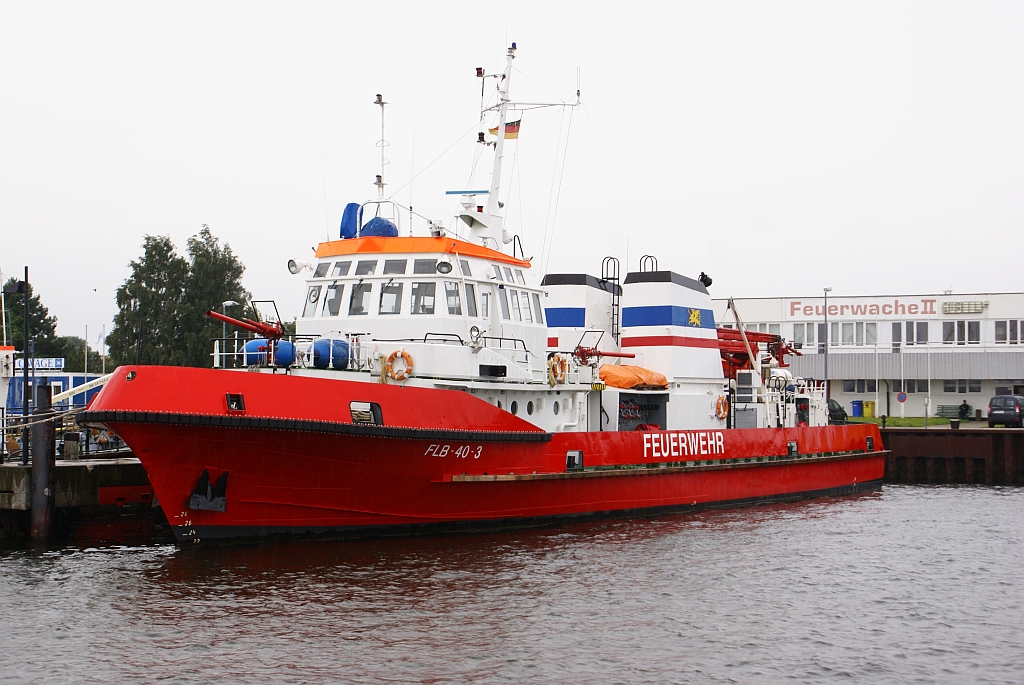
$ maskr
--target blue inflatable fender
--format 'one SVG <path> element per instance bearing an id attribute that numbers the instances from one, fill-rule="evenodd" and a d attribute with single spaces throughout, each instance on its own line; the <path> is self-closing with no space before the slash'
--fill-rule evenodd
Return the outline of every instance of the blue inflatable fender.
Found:
<path id="1" fill-rule="evenodd" d="M 346 369 L 348 364 L 349 346 L 346 340 L 321 338 L 314 341 L 313 346 L 313 367 L 320 369 L 332 368 L 336 370 Z"/>
<path id="2" fill-rule="evenodd" d="M 247 341 L 243 346 L 244 365 L 248 366 L 266 364 L 267 358 L 268 340 L 258 338 Z"/>
<path id="3" fill-rule="evenodd" d="M 286 367 L 291 365 L 295 362 L 296 356 L 295 346 L 291 342 L 282 340 L 277 343 L 275 354 L 275 365 L 281 367 Z"/>

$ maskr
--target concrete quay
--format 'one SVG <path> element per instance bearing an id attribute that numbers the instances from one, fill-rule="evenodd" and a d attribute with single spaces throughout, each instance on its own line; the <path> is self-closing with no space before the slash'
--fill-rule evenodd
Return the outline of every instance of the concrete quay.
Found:
<path id="1" fill-rule="evenodd" d="M 116 458 L 56 461 L 53 476 L 54 502 L 58 523 L 74 521 L 93 516 L 140 514 L 149 513 L 155 503 L 153 491 L 144 469 L 138 459 L 130 456 Z M 31 494 L 31 465 L 25 466 L 19 462 L 0 464 L 0 539 L 22 538 L 26 536 L 30 526 Z"/>
<path id="2" fill-rule="evenodd" d="M 881 430 L 884 445 L 890 452 L 886 459 L 885 482 L 911 484 L 955 484 L 1024 485 L 1024 430 L 1007 428 L 978 428 L 964 427 L 962 423 L 960 429 L 952 429 L 947 426 L 931 428 L 886 428 Z"/>

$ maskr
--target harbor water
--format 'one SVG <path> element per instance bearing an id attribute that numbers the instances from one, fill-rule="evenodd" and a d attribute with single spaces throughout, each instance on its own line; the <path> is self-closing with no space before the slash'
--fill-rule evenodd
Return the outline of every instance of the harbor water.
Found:
<path id="1" fill-rule="evenodd" d="M 94 525 L 63 547 L 0 550 L 0 682 L 155 682 L 170 683 L 273 682 L 432 683 L 504 682 L 645 683 L 964 683 L 1024 683 L 1024 487 L 886 485 L 882 491 L 856 496 L 694 514 L 581 523 L 508 533 L 328 543 L 314 542 L 182 551 L 164 533 Z"/>

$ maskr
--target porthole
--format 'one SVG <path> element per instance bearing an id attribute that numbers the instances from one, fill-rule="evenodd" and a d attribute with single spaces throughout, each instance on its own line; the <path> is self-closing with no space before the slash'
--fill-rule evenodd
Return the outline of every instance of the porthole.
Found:
<path id="1" fill-rule="evenodd" d="M 516 415 L 518 411 L 518 406 L 517 401 L 513 400 L 510 404 L 510 410 L 513 415 Z"/>
<path id="2" fill-rule="evenodd" d="M 560 406 L 560 402 L 555 401 L 557 402 L 554 402 L 552 408 L 553 414 L 557 416 L 559 414 Z"/>
<path id="3" fill-rule="evenodd" d="M 496 403 L 496 405 L 498 409 L 502 409 L 502 405 L 500 400 L 499 399 Z"/>
<path id="4" fill-rule="evenodd" d="M 534 410 L 534 405 L 532 401 L 527 402 L 527 413 L 528 415 L 532 415 Z"/>

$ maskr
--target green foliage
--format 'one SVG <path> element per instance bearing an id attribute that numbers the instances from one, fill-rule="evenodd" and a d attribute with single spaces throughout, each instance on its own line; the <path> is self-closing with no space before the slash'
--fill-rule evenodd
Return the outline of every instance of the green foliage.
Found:
<path id="1" fill-rule="evenodd" d="M 61 356 L 51 353 L 55 349 L 56 327 L 57 320 L 41 302 L 40 298 L 29 283 L 29 334 L 35 342 L 35 352 L 37 357 Z M 17 350 L 23 350 L 24 312 L 24 294 L 5 295 L 6 315 L 8 330 L 8 344 L 15 346 Z M 18 282 L 19 278 L 11 278 L 5 283 L 5 287 Z"/>
<path id="2" fill-rule="evenodd" d="M 64 357 L 64 370 L 71 372 L 84 372 L 84 353 L 86 342 L 83 338 L 72 336 L 59 336 L 54 338 L 52 354 L 42 355 L 36 354 L 40 356 Z M 103 366 L 103 359 L 98 351 L 90 349 L 88 369 L 90 373 L 100 373 Z"/>
<path id="3" fill-rule="evenodd" d="M 168 236 L 145 236 L 142 258 L 131 262 L 132 274 L 117 291 L 118 312 L 114 321 L 114 327 L 107 338 L 111 360 L 116 364 L 135 363 L 137 351 L 140 363 L 208 367 L 212 365 L 212 338 L 221 337 L 221 325 L 205 316 L 207 309 L 220 310 L 223 301 L 247 302 L 250 296 L 240 284 L 244 267 L 233 254 L 229 246 L 221 244 L 204 224 L 203 230 L 188 240 L 188 259 L 178 255 Z"/>

